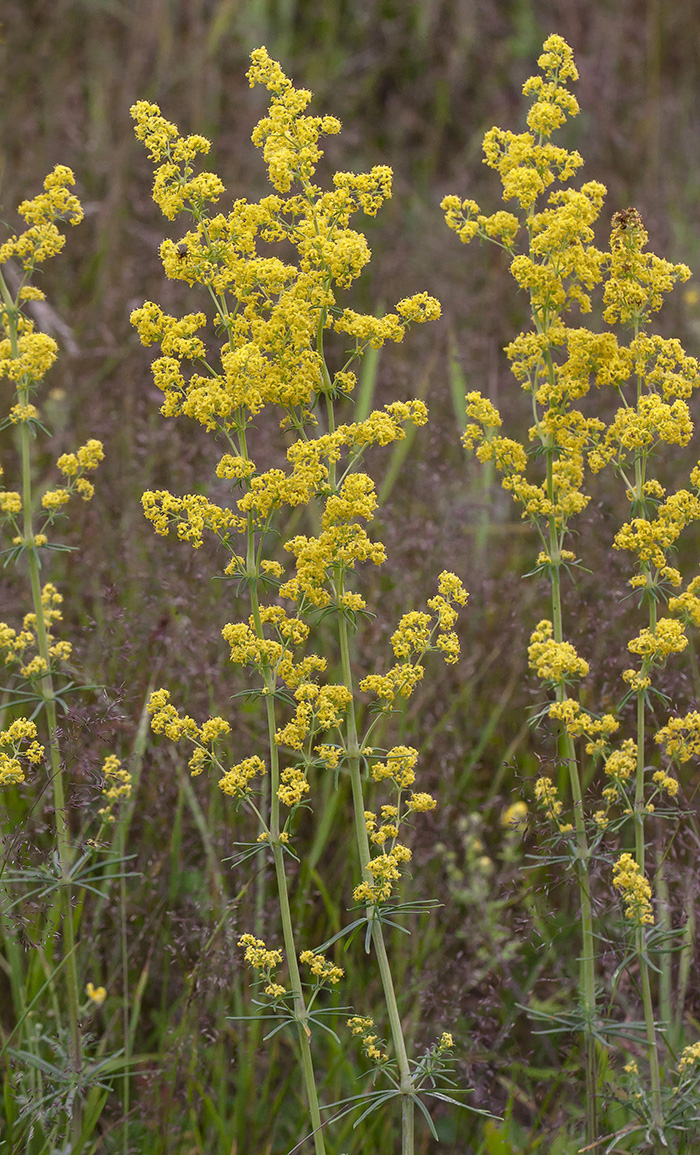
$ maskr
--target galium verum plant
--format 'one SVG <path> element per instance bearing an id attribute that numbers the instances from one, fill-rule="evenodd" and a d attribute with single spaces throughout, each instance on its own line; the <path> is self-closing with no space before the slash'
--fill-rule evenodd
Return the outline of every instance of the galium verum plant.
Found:
<path id="1" fill-rule="evenodd" d="M 14 1150 L 80 1150 L 97 1124 L 105 1099 L 106 1062 L 115 1073 L 120 1063 L 90 1036 L 89 1016 L 106 998 L 106 989 L 80 977 L 93 958 L 90 944 L 81 935 L 81 916 L 86 893 L 98 889 L 115 866 L 100 837 L 113 806 L 129 791 L 129 775 L 112 755 L 107 759 L 102 811 L 83 820 L 72 801 L 62 746 L 62 717 L 78 689 L 71 664 L 71 643 L 60 635 L 63 595 L 41 572 L 49 567 L 53 552 L 69 549 L 56 538 L 72 497 L 89 501 L 95 492 L 91 476 L 104 457 L 102 443 L 96 439 L 58 457 L 50 478 L 39 476 L 37 442 L 51 435 L 42 422 L 40 403 L 46 376 L 58 355 L 57 341 L 37 327 L 31 315 L 32 303 L 45 299 L 35 280 L 40 265 L 60 252 L 66 240 L 58 225 L 78 225 L 83 215 L 70 168 L 58 164 L 45 179 L 42 193 L 18 205 L 27 227 L 0 244 L 0 376 L 14 392 L 1 428 L 9 432 L 5 455 L 14 447 L 15 475 L 3 472 L 0 487 L 0 520 L 5 532 L 4 567 L 14 566 L 28 608 L 20 623 L 0 622 L 0 652 L 5 673 L 0 741 L 0 784 L 2 791 L 0 894 L 0 931 L 12 1005 L 12 1023 L 4 1019 L 1 1053 L 5 1059 L 3 1139 Z M 45 825 L 40 804 L 45 791 L 51 800 L 52 821 Z M 88 824 L 97 823 L 97 836 L 86 842 Z"/>
<path id="2" fill-rule="evenodd" d="M 350 411 L 356 366 L 366 351 L 403 338 L 409 326 L 439 317 L 440 304 L 425 292 L 402 300 L 381 319 L 341 306 L 337 298 L 359 275 L 371 256 L 365 236 L 348 225 L 358 211 L 373 216 L 391 192 L 391 170 L 379 165 L 367 173 L 336 172 L 327 191 L 314 182 L 320 137 L 341 130 L 336 118 L 304 115 L 312 94 L 296 88 L 262 47 L 253 53 L 248 79 L 269 89 L 272 104 L 251 137 L 263 153 L 274 192 L 254 204 L 238 198 L 225 213 L 214 208 L 226 191 L 216 174 L 195 171 L 196 158 L 211 147 L 201 135 L 182 136 L 153 103 L 139 102 L 132 109 L 137 131 L 156 167 L 153 196 L 168 220 L 186 214 L 190 226 L 178 241 L 165 240 L 159 249 L 167 277 L 200 287 L 209 309 L 176 318 L 149 301 L 131 315 L 143 344 L 161 346 L 152 368 L 166 417 L 189 416 L 216 437 L 223 449 L 214 472 L 232 496 L 219 502 L 199 493 L 177 496 L 165 490 L 145 492 L 142 505 L 156 532 L 200 548 L 207 533 L 223 548 L 223 575 L 248 602 L 247 617 L 227 623 L 222 631 L 232 662 L 245 670 L 266 714 L 267 750 L 251 750 L 232 764 L 225 743 L 236 730 L 235 717 L 214 716 L 199 723 L 175 705 L 164 687 L 151 696 L 152 730 L 189 747 L 191 774 L 213 769 L 233 808 L 253 812 L 259 833 L 239 858 L 273 863 L 282 945 L 263 934 L 264 892 L 257 895 L 256 926 L 239 937 L 244 956 L 257 978 L 260 1014 L 294 1028 L 317 1155 L 326 1150 L 313 1058 L 314 1038 L 332 1008 L 321 1006 L 323 989 L 341 982 L 344 971 L 325 955 L 331 943 L 311 949 L 291 917 L 290 884 L 297 857 L 295 838 L 301 811 L 313 811 L 314 785 L 326 773 L 351 786 L 358 875 L 353 894 L 357 915 L 345 932 L 364 927 L 381 977 L 394 1057 L 390 1057 L 369 1015 L 353 1015 L 348 1023 L 386 1084 L 369 1096 L 370 1109 L 396 1096 L 402 1105 L 402 1152 L 413 1152 L 415 1103 L 433 1126 L 421 1096 L 439 1083 L 449 1059 L 452 1038 L 447 1031 L 422 1059 L 409 1057 L 384 935 L 384 923 L 404 909 L 397 894 L 403 865 L 412 857 L 404 837 L 414 816 L 437 805 L 429 794 L 415 789 L 417 750 L 400 745 L 382 749 L 369 744 L 392 712 L 420 683 L 425 655 L 437 649 L 448 663 L 457 661 L 456 610 L 468 597 L 456 575 L 442 572 L 426 610 L 404 614 L 391 640 L 396 662 L 383 672 L 356 673 L 352 640 L 369 611 L 358 585 L 358 565 L 384 563 L 385 547 L 367 532 L 378 506 L 374 482 L 360 467 L 367 449 L 403 440 L 406 425 L 423 426 L 428 416 L 422 400 L 395 401 L 355 423 L 340 419 Z M 275 407 L 279 415 L 280 446 L 286 449 L 286 468 L 270 463 L 269 438 L 255 426 L 264 410 Z M 337 365 L 330 366 L 325 343 L 330 332 L 340 335 L 347 349 Z M 284 533 L 295 512 L 306 510 L 313 533 Z M 378 806 L 369 806 L 375 784 L 382 792 Z M 318 651 L 323 639 L 332 659 Z"/>
<path id="3" fill-rule="evenodd" d="M 624 1134 L 643 1134 L 649 1148 L 687 1150 L 695 1114 L 686 1080 L 697 1059 L 697 1043 L 685 1048 L 678 1062 L 669 1040 L 682 1034 L 683 1007 L 655 1009 L 653 971 L 670 969 L 670 934 L 656 925 L 647 859 L 649 815 L 678 821 L 679 781 L 670 768 L 700 753 L 700 715 L 694 710 L 658 725 L 659 710 L 669 710 L 657 678 L 667 659 L 688 646 L 688 628 L 700 626 L 700 576 L 686 584 L 675 565 L 675 546 L 682 529 L 700 519 L 700 464 L 690 471 L 690 488 L 670 493 L 651 471 L 666 446 L 687 447 L 694 430 L 687 399 L 700 382 L 700 366 L 677 342 L 651 333 L 651 320 L 676 282 L 686 280 L 690 270 L 646 252 L 647 234 L 636 209 L 614 214 L 608 251 L 596 248 L 594 230 L 607 190 L 596 180 L 572 188 L 570 183 L 583 162 L 579 154 L 554 144 L 551 136 L 580 109 L 569 86 L 578 76 L 570 47 L 556 34 L 546 39 L 537 74 L 525 82 L 524 94 L 532 98 L 525 133 L 493 128 L 484 137 L 485 163 L 500 174 L 504 199 L 515 207 L 485 216 L 474 201 L 448 195 L 442 203 L 448 225 L 466 244 L 476 237 L 494 242 L 507 252 L 513 277 L 529 298 L 531 325 L 505 349 L 514 375 L 528 397 L 533 412 L 528 445 L 501 435 L 501 416 L 486 396 L 468 393 L 465 443 L 482 462 L 493 462 L 540 541 L 534 573 L 549 582 L 552 615 L 539 622 L 530 639 L 529 663 L 549 698 L 539 714 L 557 724 L 558 757 L 568 779 L 570 802 L 560 797 L 562 784 L 542 775 L 534 784 L 534 795 L 552 826 L 549 860 L 570 866 L 577 880 L 581 931 L 579 1006 L 568 1025 L 583 1032 L 586 1091 L 586 1139 L 591 1144 L 600 1138 L 598 1049 L 626 1033 L 614 1013 L 614 991 L 605 1015 L 598 995 L 597 934 L 590 868 L 594 858 L 612 864 L 609 876 L 624 909 L 620 939 L 621 967 L 639 978 L 644 1026 L 635 1048 L 649 1075 L 649 1091 L 624 1096 L 636 1116 Z M 581 563 L 572 549 L 575 519 L 591 501 L 585 477 L 608 469 L 621 482 L 630 513 L 610 544 L 632 557 L 631 588 L 638 593 L 643 625 L 626 647 L 639 664 L 622 672 L 624 688 L 616 709 L 595 713 L 577 690 L 589 673 L 589 664 L 565 637 L 563 583 Z M 615 391 L 619 408 L 609 423 L 594 415 L 588 397 L 592 386 Z M 602 287 L 602 331 L 576 324 L 575 313 L 590 314 L 595 287 Z M 585 796 L 582 785 L 596 762 L 603 767 Z M 624 1072 L 639 1075 L 634 1058 Z M 657 984 L 661 996 L 670 982 Z"/>

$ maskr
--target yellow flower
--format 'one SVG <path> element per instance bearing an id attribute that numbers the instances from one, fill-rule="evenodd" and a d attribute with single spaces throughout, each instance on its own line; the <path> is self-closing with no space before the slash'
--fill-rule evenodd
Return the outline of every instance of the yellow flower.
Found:
<path id="1" fill-rule="evenodd" d="M 613 867 L 613 886 L 620 892 L 625 905 L 625 917 L 640 927 L 654 924 L 654 918 L 651 905 L 651 887 L 635 860 L 629 853 L 625 852 L 620 857 Z"/>
<path id="2" fill-rule="evenodd" d="M 532 634 L 528 652 L 530 666 L 542 680 L 550 681 L 554 684 L 563 684 L 572 679 L 585 677 L 589 670 L 588 663 L 583 659 L 579 658 L 573 646 L 566 642 L 557 642 L 552 638 L 553 628 L 551 621 L 542 620 Z"/>
<path id="3" fill-rule="evenodd" d="M 98 1007 L 103 1004 L 107 996 L 106 988 L 102 986 L 95 987 L 92 982 L 88 982 L 86 988 L 86 993 L 91 1002 L 93 1002 Z"/>
<path id="4" fill-rule="evenodd" d="M 299 957 L 301 962 L 309 967 L 311 973 L 318 984 L 328 983 L 332 985 L 337 984 L 344 974 L 344 970 L 326 961 L 325 955 L 310 950 L 302 951 Z"/>
<path id="5" fill-rule="evenodd" d="M 666 726 L 660 729 L 655 736 L 655 741 L 663 746 L 668 756 L 682 763 L 700 755 L 700 713 L 691 710 L 686 716 L 670 719 Z"/>
<path id="6" fill-rule="evenodd" d="M 515 831 L 521 833 L 525 830 L 527 823 L 528 807 L 524 801 L 518 801 L 508 806 L 501 814 L 500 820 L 501 824 L 506 830 Z"/>

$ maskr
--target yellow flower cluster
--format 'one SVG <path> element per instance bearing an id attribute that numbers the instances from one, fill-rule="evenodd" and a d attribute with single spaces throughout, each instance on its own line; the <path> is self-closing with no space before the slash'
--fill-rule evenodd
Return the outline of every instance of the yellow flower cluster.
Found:
<path id="1" fill-rule="evenodd" d="M 344 575 L 354 569 L 356 563 L 370 561 L 377 566 L 386 560 L 384 545 L 371 541 L 364 527 L 356 524 L 353 519 L 360 518 L 370 521 L 377 503 L 373 480 L 363 473 L 351 473 L 336 492 L 327 498 L 322 518 L 322 531 L 318 537 L 296 536 L 285 543 L 285 549 L 294 555 L 296 562 L 296 576 L 285 583 L 280 590 L 281 596 L 298 601 L 304 598 L 313 605 L 323 608 L 331 603 L 333 597 L 327 586 L 330 575 Z"/>
<path id="2" fill-rule="evenodd" d="M 575 648 L 569 642 L 556 642 L 553 638 L 553 627 L 551 621 L 543 619 L 532 633 L 528 651 L 529 665 L 539 678 L 555 685 L 563 685 L 572 680 L 585 677 L 590 669 L 588 663 L 577 655 Z"/>
<path id="3" fill-rule="evenodd" d="M 224 718 L 217 716 L 206 719 L 200 727 L 190 715 L 182 715 L 170 701 L 170 692 L 163 688 L 152 693 L 147 704 L 147 710 L 151 718 L 151 730 L 157 734 L 163 734 L 173 742 L 187 740 L 195 746 L 188 763 L 191 775 L 196 777 L 209 767 L 215 767 L 223 773 L 218 785 L 226 793 L 236 797 L 248 793 L 248 782 L 259 773 L 265 773 L 265 766 L 258 757 L 247 759 L 224 772 L 216 752 L 216 746 L 219 740 L 230 732 L 230 725 Z"/>
<path id="4" fill-rule="evenodd" d="M 388 1056 L 378 1044 L 379 1037 L 371 1031 L 375 1023 L 372 1018 L 365 1016 L 353 1016 L 347 1022 L 352 1034 L 356 1036 L 362 1035 L 362 1047 L 367 1057 L 375 1063 L 381 1063 L 388 1060 Z"/>
<path id="5" fill-rule="evenodd" d="M 689 643 L 682 623 L 670 618 L 661 618 L 656 624 L 655 629 L 643 628 L 637 636 L 628 643 L 629 651 L 640 655 L 644 660 L 646 669 L 655 663 L 663 662 L 670 654 L 682 652 Z"/>
<path id="6" fill-rule="evenodd" d="M 653 780 L 657 785 L 659 789 L 667 792 L 669 796 L 673 798 L 677 795 L 679 788 L 679 784 L 678 780 L 669 775 L 664 770 L 658 770 L 653 775 Z"/>
<path id="7" fill-rule="evenodd" d="M 458 614 L 453 605 L 466 605 L 468 595 L 458 577 L 449 571 L 443 571 L 438 577 L 438 594 L 428 600 L 428 606 L 433 612 L 434 617 L 423 612 L 413 611 L 403 616 L 391 639 L 392 648 L 396 657 L 403 660 L 383 674 L 370 674 L 360 682 L 360 689 L 377 695 L 385 711 L 390 711 L 397 697 L 409 697 L 423 677 L 422 659 L 429 650 L 442 651 L 445 662 L 451 664 L 458 660 L 460 650 L 458 637 L 453 629 Z"/>
<path id="8" fill-rule="evenodd" d="M 37 730 L 34 722 L 26 718 L 18 718 L 0 733 L 0 787 L 21 783 L 26 779 L 22 763 L 23 759 L 31 765 L 35 765 L 42 761 L 45 748 L 37 742 Z"/>
<path id="9" fill-rule="evenodd" d="M 360 210 L 373 215 L 391 191 L 391 171 L 380 165 L 367 174 L 336 173 L 333 191 L 323 192 L 310 182 L 321 151 L 317 144 L 320 133 L 341 129 L 335 118 L 303 116 L 311 94 L 295 88 L 262 48 L 253 54 L 249 82 L 265 84 L 273 95 L 269 115 L 260 120 L 252 139 L 263 150 L 270 178 L 279 193 L 288 193 L 295 182 L 301 184 L 301 195 L 264 197 L 258 205 L 236 200 L 229 215 L 210 216 L 206 207 L 225 191 L 214 174 L 192 175 L 195 154 L 208 151 L 209 143 L 200 137 L 181 137 L 176 127 L 162 118 L 158 107 L 141 101 L 132 109 L 138 137 L 143 140 L 157 166 L 154 197 L 171 219 L 187 207 L 196 223 L 179 244 L 165 240 L 160 251 L 168 277 L 206 285 L 219 297 L 219 318 L 226 331 L 219 374 L 208 367 L 205 375 L 182 376 L 182 358 L 204 359 L 203 344 L 193 333 L 205 322 L 201 314 L 175 321 L 149 302 L 131 317 L 145 343 L 161 342 L 163 355 L 153 365 L 156 382 L 166 395 L 164 414 L 184 413 L 211 428 L 244 428 L 252 416 L 269 403 L 304 409 L 303 419 L 290 413 L 291 425 L 311 420 L 307 407 L 315 393 L 329 390 L 315 342 L 320 328 L 330 324 L 355 336 L 358 351 L 387 339 L 401 340 L 407 324 L 437 318 L 440 305 L 423 293 L 399 302 L 395 313 L 379 321 L 344 310 L 331 321 L 329 311 L 336 305 L 332 284 L 345 288 L 357 277 L 371 255 L 363 235 L 347 227 L 351 215 Z M 298 267 L 257 253 L 257 238 L 267 242 L 290 241 L 298 253 Z M 353 376 L 344 369 L 330 388 L 352 389 Z M 235 298 L 233 308 L 224 303 L 225 293 Z"/>
<path id="10" fill-rule="evenodd" d="M 191 544 L 195 550 L 202 546 L 205 529 L 221 538 L 225 538 L 229 531 L 240 532 L 245 528 L 245 521 L 237 516 L 230 510 L 215 505 L 202 495 L 192 494 L 179 498 L 164 490 L 143 492 L 142 503 L 145 515 L 152 523 L 157 534 L 167 536 L 176 525 L 178 538 Z"/>
<path id="11" fill-rule="evenodd" d="M 668 606 L 671 613 L 680 617 L 686 625 L 690 625 L 700 628 L 700 576 L 691 580 L 686 590 L 676 597 L 669 598 Z"/>
<path id="12" fill-rule="evenodd" d="M 322 985 L 326 983 L 337 984 L 344 974 L 344 970 L 327 961 L 324 955 L 311 950 L 307 950 L 300 953 L 299 959 L 303 964 L 307 965 L 317 984 Z"/>
<path id="13" fill-rule="evenodd" d="M 58 469 L 67 479 L 68 483 L 66 487 L 58 490 L 51 491 L 42 497 L 42 505 L 47 509 L 51 510 L 55 497 L 60 494 L 61 498 L 54 503 L 59 506 L 65 504 L 62 495 L 66 494 L 65 501 L 74 490 L 81 496 L 83 500 L 88 501 L 94 496 L 94 485 L 83 475 L 96 469 L 104 459 L 104 451 L 102 442 L 97 439 L 90 439 L 87 443 L 79 448 L 76 453 L 64 454 L 59 457 L 56 464 Z"/>
<path id="14" fill-rule="evenodd" d="M 266 946 L 264 940 L 255 938 L 252 934 L 246 933 L 239 938 L 239 946 L 245 947 L 245 960 L 256 970 L 261 972 L 260 981 L 265 982 L 264 992 L 273 998 L 277 998 L 285 993 L 285 988 L 274 980 L 273 973 L 283 960 L 283 952 L 278 949 L 269 950 Z"/>
<path id="15" fill-rule="evenodd" d="M 393 885 L 400 878 L 399 863 L 410 859 L 410 851 L 396 841 L 402 823 L 416 813 L 424 813 L 435 809 L 437 803 L 431 795 L 425 792 L 411 792 L 406 800 L 403 795 L 414 783 L 418 753 L 413 747 L 395 746 L 387 752 L 386 761 L 375 763 L 371 771 L 371 778 L 376 782 L 389 781 L 395 794 L 395 803 L 382 805 L 380 825 L 375 812 L 368 810 L 364 811 L 365 824 L 372 845 L 382 848 L 389 842 L 391 847 L 369 863 L 367 869 L 374 879 L 373 883 L 364 882 L 355 889 L 354 896 L 357 901 L 377 902 L 387 900 L 391 895 Z M 365 749 L 365 757 L 372 758 L 372 751 Z"/>
<path id="16" fill-rule="evenodd" d="M 543 776 L 536 780 L 534 790 L 536 800 L 543 808 L 547 817 L 556 824 L 561 833 L 569 833 L 573 828 L 571 823 L 561 823 L 560 817 L 563 805 L 557 796 L 558 790 L 549 777 Z"/>
<path id="17" fill-rule="evenodd" d="M 585 736 L 588 740 L 585 752 L 592 756 L 603 754 L 609 738 L 619 727 L 619 722 L 609 713 L 597 719 L 583 709 L 575 699 L 565 698 L 551 704 L 549 708 L 549 716 L 561 722 L 569 735 L 573 738 Z"/>
<path id="18" fill-rule="evenodd" d="M 700 712 L 692 711 L 683 717 L 671 718 L 666 725 L 656 733 L 655 739 L 664 749 L 668 757 L 682 763 L 694 758 L 700 757 Z"/>
<path id="19" fill-rule="evenodd" d="M 22 630 L 18 632 L 3 622 L 0 622 L 0 651 L 4 656 L 4 665 L 9 666 L 18 666 L 20 675 L 27 679 L 41 678 L 47 671 L 46 661 L 38 653 L 39 644 L 37 634 L 36 615 L 31 611 L 24 616 Z M 49 655 L 58 662 L 67 661 L 70 657 L 73 648 L 67 640 L 55 641 L 51 626 L 62 619 L 60 607 L 64 599 L 52 583 L 46 583 L 42 590 L 42 605 Z"/>
<path id="20" fill-rule="evenodd" d="M 296 690 L 294 696 L 298 703 L 293 717 L 287 725 L 276 732 L 274 741 L 280 746 L 285 746 L 300 752 L 308 736 L 312 737 L 319 731 L 328 731 L 340 726 L 346 711 L 352 700 L 351 692 L 343 685 L 332 685 L 320 686 L 315 683 L 304 682 Z"/>
<path id="21" fill-rule="evenodd" d="M 626 739 L 622 743 L 620 748 L 610 753 L 605 762 L 605 773 L 617 786 L 626 784 L 635 774 L 637 766 L 637 744 L 631 739 Z"/>
<path id="22" fill-rule="evenodd" d="M 647 323 L 652 312 L 658 311 L 663 303 L 664 295 L 671 291 L 676 280 L 685 281 L 691 276 L 690 268 L 681 264 L 675 265 L 644 251 L 648 238 L 640 215 L 634 207 L 614 214 L 609 259 L 609 275 L 604 292 L 604 320 L 609 324 L 620 323 L 640 328 Z"/>
<path id="23" fill-rule="evenodd" d="M 60 252 L 65 242 L 55 222 L 65 221 L 75 226 L 83 219 L 83 212 L 79 201 L 69 190 L 76 183 L 71 168 L 57 164 L 44 181 L 44 192 L 32 199 L 21 202 L 17 211 L 30 226 L 22 233 L 11 237 L 0 246 L 0 266 L 15 256 L 21 261 L 25 270 L 31 270 L 38 264 Z M 32 299 L 44 299 L 37 296 L 35 291 Z M 55 343 L 50 338 L 46 338 L 55 347 Z"/>
<path id="24" fill-rule="evenodd" d="M 613 867 L 613 885 L 620 893 L 625 906 L 625 917 L 639 927 L 646 925 L 653 925 L 654 921 L 651 904 L 651 886 L 631 854 L 624 852 Z"/>
<path id="25" fill-rule="evenodd" d="M 678 1071 L 681 1072 L 700 1064 L 700 1042 L 697 1042 L 684 1048 L 678 1062 Z"/>
<path id="26" fill-rule="evenodd" d="M 655 519 L 635 518 L 621 527 L 614 540 L 614 547 L 636 553 L 640 563 L 651 563 L 661 570 L 666 564 L 666 554 L 671 549 L 686 526 L 700 519 L 700 498 L 686 490 L 682 489 L 669 496 L 665 502 L 658 506 Z"/>
<path id="27" fill-rule="evenodd" d="M 236 764 L 223 774 L 218 783 L 220 789 L 226 794 L 237 799 L 247 796 L 251 791 L 251 782 L 255 777 L 264 775 L 266 771 L 265 763 L 258 757 L 254 755 Z"/>
<path id="28" fill-rule="evenodd" d="M 112 811 L 115 803 L 130 798 L 132 787 L 132 777 L 129 771 L 123 768 L 120 760 L 114 755 L 108 755 L 103 762 L 102 770 L 105 780 L 102 792 L 105 805 L 97 811 L 104 821 L 113 822 L 114 818 Z"/>
<path id="29" fill-rule="evenodd" d="M 297 765 L 283 769 L 280 776 L 281 783 L 277 791 L 278 797 L 282 803 L 291 809 L 299 805 L 311 789 L 302 766 Z"/>
<path id="30" fill-rule="evenodd" d="M 372 777 L 376 783 L 389 778 L 398 790 L 403 790 L 411 786 L 415 780 L 414 768 L 418 758 L 418 751 L 413 748 L 400 745 L 388 750 L 386 762 L 379 762 L 372 767 Z"/>
<path id="31" fill-rule="evenodd" d="M 410 860 L 412 856 L 410 849 L 398 843 L 394 843 L 392 849 L 371 859 L 366 868 L 373 882 L 364 881 L 354 888 L 353 897 L 356 902 L 370 904 L 388 901 L 392 894 L 394 884 L 398 882 L 401 876 L 399 867 L 402 863 Z"/>
<path id="32" fill-rule="evenodd" d="M 136 122 L 135 134 L 147 147 L 152 160 L 160 163 L 153 189 L 153 198 L 167 218 L 173 220 L 190 202 L 201 205 L 207 202 L 215 202 L 224 191 L 221 181 L 215 174 L 206 172 L 193 176 L 193 162 L 198 154 L 207 154 L 211 143 L 201 136 L 193 135 L 183 139 L 175 126 L 163 118 L 157 105 L 140 100 L 131 109 L 131 114 Z"/>

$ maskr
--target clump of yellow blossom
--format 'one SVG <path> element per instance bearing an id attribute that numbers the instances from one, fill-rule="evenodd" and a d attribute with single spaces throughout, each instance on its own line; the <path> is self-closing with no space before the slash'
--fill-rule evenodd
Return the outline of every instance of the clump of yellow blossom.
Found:
<path id="1" fill-rule="evenodd" d="M 283 960 L 283 952 L 278 949 L 268 949 L 264 941 L 247 932 L 239 937 L 239 946 L 245 947 L 244 959 L 255 969 L 260 972 L 260 982 L 265 982 L 264 992 L 275 1000 L 286 993 L 285 987 L 276 981 L 273 973 Z"/>
<path id="2" fill-rule="evenodd" d="M 625 917 L 639 927 L 647 925 L 653 925 L 654 921 L 651 904 L 651 886 L 631 854 L 624 852 L 613 866 L 613 885 L 620 893 L 625 906 Z"/>
<path id="3" fill-rule="evenodd" d="M 536 799 L 544 810 L 546 815 L 557 827 L 560 833 L 570 833 L 574 828 L 571 823 L 561 823 L 560 817 L 563 806 L 561 800 L 557 797 L 558 792 L 550 777 L 542 776 L 535 783 L 534 791 Z"/>
<path id="4" fill-rule="evenodd" d="M 511 804 L 502 811 L 500 818 L 501 825 L 506 831 L 523 834 L 527 828 L 528 808 L 526 803 L 520 800 Z"/>
<path id="5" fill-rule="evenodd" d="M 95 987 L 92 982 L 88 982 L 86 986 L 85 992 L 89 1000 L 98 1007 L 102 1006 L 106 999 L 107 995 L 107 989 L 103 986 Z"/>
<path id="6" fill-rule="evenodd" d="M 105 781 L 102 791 L 102 795 L 105 805 L 97 812 L 105 821 L 114 822 L 114 817 L 112 811 L 115 804 L 130 797 L 132 788 L 132 777 L 128 770 L 123 768 L 120 760 L 114 755 L 108 755 L 103 762 L 102 769 Z"/>
<path id="7" fill-rule="evenodd" d="M 309 967 L 310 972 L 318 985 L 328 984 L 336 985 L 344 975 L 343 969 L 327 961 L 323 954 L 308 949 L 300 953 L 299 957 L 301 962 Z"/>
<path id="8" fill-rule="evenodd" d="M 691 711 L 684 716 L 670 719 L 667 724 L 656 733 L 655 740 L 662 746 L 669 757 L 681 763 L 700 756 L 700 713 L 696 711 Z"/>
<path id="9" fill-rule="evenodd" d="M 388 1061 L 388 1054 L 381 1049 L 385 1045 L 376 1033 L 373 1033 L 374 1021 L 370 1016 L 353 1016 L 348 1021 L 351 1033 L 356 1036 L 362 1036 L 362 1048 L 366 1056 L 377 1065 Z"/>
<path id="10" fill-rule="evenodd" d="M 23 761 L 32 765 L 40 763 L 44 754 L 44 747 L 37 742 L 37 730 L 34 722 L 26 718 L 17 718 L 5 729 L 0 732 L 0 787 L 8 785 L 19 784 L 25 780 Z"/>
<path id="11" fill-rule="evenodd" d="M 15 256 L 20 260 L 25 270 L 31 270 L 38 264 L 60 252 L 66 241 L 55 222 L 67 222 L 74 226 L 82 221 L 83 213 L 79 200 L 69 191 L 76 182 L 71 169 L 63 165 L 56 165 L 44 181 L 44 191 L 32 199 L 21 202 L 17 211 L 30 226 L 22 233 L 11 237 L 0 246 L 0 266 Z M 48 364 L 39 370 L 32 370 L 25 362 L 22 372 L 36 379 L 44 375 Z M 44 334 L 27 334 L 44 340 L 36 343 L 56 351 L 55 342 Z M 2 343 L 0 343 L 0 377 L 2 374 Z"/>
<path id="12" fill-rule="evenodd" d="M 578 656 L 573 646 L 567 642 L 556 642 L 553 638 L 553 627 L 551 621 L 545 619 L 541 621 L 532 633 L 528 653 L 530 668 L 534 670 L 538 677 L 555 685 L 563 685 L 572 680 L 585 677 L 589 671 L 589 664 Z"/>
<path id="13" fill-rule="evenodd" d="M 11 667 L 16 666 L 21 677 L 30 681 L 41 678 L 47 673 L 48 667 L 46 661 L 39 653 L 39 640 L 37 630 L 36 614 L 31 612 L 24 615 L 21 631 L 16 631 L 4 622 L 0 622 L 0 653 L 6 666 Z M 63 598 L 53 583 L 46 583 L 41 594 L 45 633 L 49 656 L 52 660 L 51 667 L 52 673 L 59 663 L 67 661 L 71 657 L 72 647 L 68 641 L 55 639 L 52 628 L 53 623 L 61 620 L 62 614 L 60 608 Z"/>

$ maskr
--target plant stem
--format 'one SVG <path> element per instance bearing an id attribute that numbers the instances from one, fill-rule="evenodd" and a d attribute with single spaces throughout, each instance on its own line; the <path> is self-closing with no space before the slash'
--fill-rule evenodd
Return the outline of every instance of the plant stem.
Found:
<path id="1" fill-rule="evenodd" d="M 414 1155 L 414 1089 L 398 1005 L 381 923 L 376 917 L 373 906 L 368 906 L 367 913 L 372 925 L 372 938 L 375 948 L 399 1073 L 399 1084 L 402 1096 L 402 1155 Z M 353 696 L 347 713 L 347 755 L 351 780 L 356 838 L 363 877 L 364 881 L 373 882 L 372 877 L 367 869 L 371 857 L 365 817 L 365 806 L 360 765 L 360 753 Z M 339 635 L 343 683 L 353 695 L 353 688 L 348 623 L 345 614 L 341 611 L 339 615 Z"/>
<path id="2" fill-rule="evenodd" d="M 51 669 L 51 660 L 39 572 L 39 561 L 33 527 L 32 459 L 30 426 L 25 420 L 18 423 L 21 469 L 23 537 L 26 548 L 38 650 L 44 664 L 44 673 L 38 681 L 46 721 L 53 795 L 55 831 L 61 881 L 59 910 L 61 914 L 63 945 L 66 960 L 66 975 L 71 1053 L 71 1060 L 75 1074 L 79 1077 L 82 1067 L 82 1044 L 79 1020 L 79 991 L 70 882 L 71 854 L 69 826 L 65 803 L 65 793 L 58 732 L 56 705 Z M 6 311 L 12 357 L 19 357 L 17 319 L 17 308 L 10 295 L 4 280 L 0 274 L 0 290 L 7 305 Z M 29 385 L 23 377 L 18 383 L 18 402 L 25 407 L 29 402 Z M 78 1135 L 80 1128 L 79 1096 L 75 1097 L 73 1112 L 73 1134 Z"/>
<path id="3" fill-rule="evenodd" d="M 591 895 L 589 862 L 590 854 L 585 827 L 582 792 L 574 741 L 562 726 L 560 738 L 560 749 L 567 767 L 572 795 L 576 849 L 575 871 L 579 892 L 582 947 L 581 952 L 579 990 L 585 1017 L 586 1137 L 588 1143 L 594 1143 L 597 1137 L 597 1064 L 596 1045 L 592 1027 L 596 1012 L 595 967 L 596 952 Z M 558 529 L 552 514 L 549 527 L 551 570 L 551 591 L 554 641 L 558 643 L 563 641 L 563 629 L 560 574 L 561 552 Z M 553 497 L 552 450 L 547 451 L 547 484 L 550 501 Z M 562 701 L 565 696 L 564 686 L 559 685 L 555 688 L 557 701 Z"/>
<path id="4" fill-rule="evenodd" d="M 269 836 L 274 863 L 285 951 L 298 1031 L 302 1069 L 313 1133 L 316 1155 L 326 1155 L 311 1049 L 311 1032 L 308 1025 L 308 1015 L 299 971 L 282 844 L 280 840 L 280 801 L 278 795 L 280 780 L 279 756 L 275 736 L 277 729 L 274 698 L 275 680 L 273 672 L 268 668 L 265 672 L 265 696 L 270 756 L 270 813 Z M 257 635 L 261 640 L 264 636 L 257 593 L 256 580 L 252 578 L 250 587 L 252 614 Z"/>
<path id="5" fill-rule="evenodd" d="M 649 1059 L 652 1093 L 652 1117 L 656 1128 L 661 1131 L 664 1122 L 656 1025 L 651 990 L 649 967 L 645 947 L 644 932 L 641 927 L 636 933 L 636 945 L 641 977 L 643 1006 Z M 645 846 L 644 823 L 646 809 L 644 793 L 645 747 L 646 736 L 645 729 L 646 696 L 644 689 L 637 692 L 637 757 L 634 816 L 635 826 L 635 858 L 641 874 L 645 876 Z M 649 611 L 649 630 L 653 633 L 656 627 L 656 602 L 650 598 Z"/>

